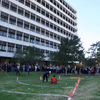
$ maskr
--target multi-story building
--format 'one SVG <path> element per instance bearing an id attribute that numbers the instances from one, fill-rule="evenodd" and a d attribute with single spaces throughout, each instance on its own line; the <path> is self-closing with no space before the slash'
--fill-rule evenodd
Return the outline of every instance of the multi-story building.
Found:
<path id="1" fill-rule="evenodd" d="M 77 20 L 76 11 L 67 1 L 63 0 L 0 0 L 0 58 L 9 58 L 13 57 L 15 51 L 19 48 L 24 49 L 28 47 L 26 46 L 34 46 L 38 48 L 44 52 L 46 54 L 50 53 L 55 52 L 59 49 L 60 41 L 62 37 L 69 38 L 73 38 L 73 36 L 77 35 Z"/>

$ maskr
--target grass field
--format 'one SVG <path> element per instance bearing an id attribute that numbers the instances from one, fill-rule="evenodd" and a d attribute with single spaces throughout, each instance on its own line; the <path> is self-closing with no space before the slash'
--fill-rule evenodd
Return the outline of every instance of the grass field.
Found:
<path id="1" fill-rule="evenodd" d="M 86 78 L 81 80 L 79 84 L 77 89 L 76 90 L 74 95 L 73 96 L 73 100 L 100 100 L 100 76 L 93 76 L 93 79 L 89 74 L 87 78 L 87 75 L 76 75 L 64 76 L 64 74 L 55 74 L 56 76 L 58 81 L 58 83 L 54 85 L 49 83 L 50 82 L 50 78 L 49 77 L 49 82 L 46 82 L 46 80 L 43 84 L 39 77 L 43 75 L 43 72 L 31 72 L 30 71 L 29 76 L 27 72 L 21 72 L 21 73 L 20 77 L 18 74 L 16 77 L 16 73 L 14 72 L 6 74 L 7 73 L 0 72 L 0 100 L 67 100 L 70 95 L 70 91 L 74 89 L 75 87 L 75 83 L 76 83 L 78 79 L 70 79 L 70 77 L 75 77 Z M 18 78 L 19 76 L 19 80 L 17 83 L 17 76 Z M 51 78 L 54 74 L 52 74 L 50 76 Z M 59 76 L 61 76 L 61 79 L 59 79 Z"/>

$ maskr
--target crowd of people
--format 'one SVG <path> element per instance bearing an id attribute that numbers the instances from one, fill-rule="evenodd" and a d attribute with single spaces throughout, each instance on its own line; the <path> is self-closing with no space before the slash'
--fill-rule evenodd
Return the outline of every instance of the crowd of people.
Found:
<path id="1" fill-rule="evenodd" d="M 1 66 L 0 67 L 1 68 L 0 71 L 1 69 L 5 72 L 6 70 L 7 73 L 12 72 L 16 72 L 17 75 L 17 73 L 21 74 L 18 72 L 28 72 L 29 73 L 31 71 L 36 71 L 34 72 L 43 71 L 51 71 L 51 73 L 55 73 L 59 74 L 60 73 L 66 73 L 66 67 L 64 66 L 58 66 L 52 65 L 54 66 L 49 66 L 49 67 L 45 65 L 46 66 L 40 66 L 34 65 L 36 66 L 30 65 L 32 66 L 28 65 L 20 65 L 19 63 L 15 64 L 17 63 L 7 63 L 9 64 L 4 64 Z M 84 67 L 72 66 L 68 66 L 67 69 L 67 73 L 70 74 L 96 74 L 94 73 L 99 74 L 100 74 L 100 67 L 93 67 L 95 66 L 91 67 Z"/>

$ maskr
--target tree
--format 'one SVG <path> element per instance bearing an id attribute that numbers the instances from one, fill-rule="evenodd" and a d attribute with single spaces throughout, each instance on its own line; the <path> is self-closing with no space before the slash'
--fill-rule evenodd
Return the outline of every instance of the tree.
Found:
<path id="1" fill-rule="evenodd" d="M 80 40 L 80 37 L 79 39 L 76 35 L 73 39 L 63 38 L 61 40 L 61 44 L 59 48 L 59 51 L 55 52 L 54 53 L 50 55 L 50 60 L 54 62 L 56 63 L 54 64 L 67 66 L 69 61 L 73 63 L 74 61 L 81 60 L 81 57 L 84 56 L 84 52 L 83 54 L 84 48 L 83 50 L 82 44 Z"/>
<path id="2" fill-rule="evenodd" d="M 96 62 L 94 58 L 87 58 L 85 61 L 85 65 L 88 66 L 95 66 L 96 64 Z"/>
<path id="3" fill-rule="evenodd" d="M 100 60 L 100 41 L 97 42 L 92 44 L 88 51 L 89 51 L 90 55 L 91 58 L 95 58 L 95 59 L 99 64 Z"/>
<path id="4" fill-rule="evenodd" d="M 34 62 L 37 63 L 35 62 L 39 62 L 43 61 L 45 56 L 44 55 L 39 49 L 33 46 L 33 47 L 30 46 L 28 47 L 24 50 L 20 49 L 18 49 L 14 55 L 13 59 L 12 57 L 13 62 L 18 62 L 22 64 L 24 64 L 28 62 L 29 60 L 30 64 L 33 64 Z"/>

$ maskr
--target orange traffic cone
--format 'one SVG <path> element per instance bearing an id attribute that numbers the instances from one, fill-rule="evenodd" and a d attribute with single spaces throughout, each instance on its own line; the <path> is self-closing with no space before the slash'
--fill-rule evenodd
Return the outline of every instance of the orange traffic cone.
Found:
<path id="1" fill-rule="evenodd" d="M 61 78 L 59 75 L 59 80 Z"/>
<path id="2" fill-rule="evenodd" d="M 73 90 L 71 90 L 70 96 L 72 99 L 73 91 Z"/>
<path id="3" fill-rule="evenodd" d="M 42 80 L 42 77 L 40 75 L 40 80 Z"/>
<path id="4" fill-rule="evenodd" d="M 79 83 L 79 78 L 78 80 L 78 85 Z"/>
<path id="5" fill-rule="evenodd" d="M 77 83 L 75 83 L 75 88 L 77 88 Z"/>
<path id="6" fill-rule="evenodd" d="M 18 78 L 17 76 L 17 80 L 18 82 Z"/>

